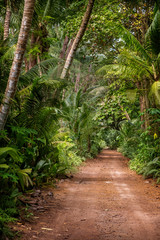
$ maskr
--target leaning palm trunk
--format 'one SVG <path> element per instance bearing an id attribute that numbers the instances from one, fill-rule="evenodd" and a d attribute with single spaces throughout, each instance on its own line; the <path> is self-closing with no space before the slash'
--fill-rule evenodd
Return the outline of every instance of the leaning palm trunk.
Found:
<path id="1" fill-rule="evenodd" d="M 68 43 L 68 47 L 66 51 L 65 58 L 66 60 L 67 58 L 73 44 L 74 40 L 75 39 L 71 39 L 69 45 Z"/>
<path id="2" fill-rule="evenodd" d="M 70 51 L 67 57 L 65 64 L 63 68 L 62 73 L 60 78 L 63 79 L 65 78 L 71 65 L 73 57 L 74 54 L 77 49 L 80 42 L 84 34 L 90 18 L 94 3 L 95 0 L 89 0 L 88 4 L 87 9 L 84 16 L 79 30 L 73 43 Z"/>
<path id="3" fill-rule="evenodd" d="M 25 51 L 28 37 L 31 25 L 33 12 L 34 10 L 35 0 L 25 0 L 24 10 L 23 15 L 20 32 L 19 34 L 17 46 L 15 54 L 10 72 L 6 89 L 4 97 L 2 104 L 0 108 L 0 130 L 2 130 L 3 129 L 7 119 L 11 102 L 16 92 L 17 85 L 19 77 Z"/>
<path id="4" fill-rule="evenodd" d="M 69 40 L 68 36 L 66 36 L 64 41 L 62 49 L 60 53 L 60 57 L 59 55 L 60 59 L 64 59 L 65 58 L 65 54 L 67 49 L 67 46 L 69 42 Z"/>
<path id="5" fill-rule="evenodd" d="M 142 95 L 140 95 L 139 100 L 140 104 L 140 108 L 141 118 L 140 116 L 141 120 L 141 128 L 144 129 L 145 128 L 144 123 L 144 104 L 145 100 L 144 102 L 144 96 Z"/>
<path id="6" fill-rule="evenodd" d="M 57 77 L 59 78 L 61 74 L 62 68 L 62 60 L 66 59 L 65 58 L 67 48 L 69 41 L 69 40 L 68 36 L 66 36 L 63 43 L 62 49 L 59 56 L 60 60 L 58 64 L 57 73 Z"/>
<path id="7" fill-rule="evenodd" d="M 8 38 L 9 34 L 9 30 L 11 15 L 11 10 L 8 2 L 7 0 L 6 12 L 4 26 L 4 34 L 3 39 L 6 40 Z"/>

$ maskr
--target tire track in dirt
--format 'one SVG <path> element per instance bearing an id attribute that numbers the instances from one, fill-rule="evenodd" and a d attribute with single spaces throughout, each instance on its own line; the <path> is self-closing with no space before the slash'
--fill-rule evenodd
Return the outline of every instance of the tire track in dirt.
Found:
<path id="1" fill-rule="evenodd" d="M 61 180 L 58 185 L 57 189 L 53 189 L 54 198 L 50 203 L 50 209 L 45 213 L 38 214 L 39 219 L 35 220 L 32 224 L 26 223 L 24 233 L 22 239 L 27 240 L 31 239 L 48 240 L 102 240 L 160 240 L 160 187 L 145 180 L 128 169 L 126 158 L 116 151 L 107 150 L 103 150 L 96 159 L 89 160 L 80 168 L 78 173 L 71 179 Z"/>

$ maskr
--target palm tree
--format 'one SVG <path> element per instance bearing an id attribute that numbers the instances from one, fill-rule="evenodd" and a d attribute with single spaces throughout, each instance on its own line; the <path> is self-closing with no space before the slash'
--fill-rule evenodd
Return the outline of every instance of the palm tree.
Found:
<path id="1" fill-rule="evenodd" d="M 22 9 L 20 7 L 21 2 L 22 4 L 22 0 L 5 0 L 5 8 L 6 12 L 5 13 L 4 28 L 3 40 L 5 41 L 9 36 L 10 25 L 12 13 L 16 13 L 20 11 L 18 10 Z"/>
<path id="2" fill-rule="evenodd" d="M 72 46 L 65 62 L 65 64 L 62 71 L 61 76 L 60 78 L 63 79 L 65 78 L 71 65 L 73 59 L 74 53 L 75 53 L 82 38 L 84 34 L 88 24 L 92 11 L 94 5 L 94 1 L 96 0 L 89 0 L 87 8 L 84 16 L 79 30 L 73 42 Z"/>
<path id="3" fill-rule="evenodd" d="M 9 28 L 11 16 L 11 12 L 10 1 L 7 0 L 6 3 L 7 1 L 6 6 L 6 12 L 4 26 L 4 40 L 6 40 L 8 38 L 9 34 Z"/>
<path id="4" fill-rule="evenodd" d="M 0 110 L 0 129 L 1 131 L 4 127 L 8 116 L 11 103 L 16 91 L 21 68 L 26 47 L 28 36 L 30 29 L 32 21 L 33 12 L 34 10 L 35 0 L 25 0 L 24 10 L 23 15 L 20 32 L 19 34 L 18 41 L 14 58 L 10 72 L 4 98 L 1 105 Z"/>

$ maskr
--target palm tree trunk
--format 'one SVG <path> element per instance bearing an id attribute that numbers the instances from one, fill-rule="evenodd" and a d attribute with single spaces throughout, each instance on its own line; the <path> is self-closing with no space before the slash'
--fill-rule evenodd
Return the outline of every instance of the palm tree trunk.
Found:
<path id="1" fill-rule="evenodd" d="M 147 86 L 147 82 L 145 79 L 142 83 L 141 81 L 141 90 L 143 90 L 143 92 L 140 96 L 140 104 L 141 120 L 142 123 L 141 126 L 142 129 L 146 129 L 148 128 L 150 123 L 149 122 L 149 116 L 148 112 L 149 106 L 148 93 Z"/>
<path id="2" fill-rule="evenodd" d="M 2 102 L 0 109 L 0 129 L 1 131 L 4 127 L 9 113 L 10 106 L 16 92 L 17 86 L 18 81 L 20 73 L 24 55 L 26 48 L 27 41 L 31 25 L 33 13 L 34 10 L 35 0 L 25 0 L 25 2 L 23 16 L 21 27 L 18 39 L 17 46 L 15 54 L 10 72 L 6 89 L 3 101 Z"/>
<path id="3" fill-rule="evenodd" d="M 42 72 L 40 64 L 41 62 L 40 58 L 40 54 L 38 52 L 37 55 L 37 60 L 39 72 L 40 77 L 42 77 Z"/>
<path id="4" fill-rule="evenodd" d="M 63 79 L 65 78 L 71 65 L 73 58 L 73 56 L 78 47 L 79 44 L 84 34 L 90 18 L 94 3 L 95 0 L 89 0 L 88 4 L 87 9 L 84 16 L 79 30 L 73 43 L 70 51 L 68 55 L 60 78 Z"/>
<path id="5" fill-rule="evenodd" d="M 62 49 L 60 53 L 59 58 L 61 59 L 58 64 L 57 73 L 57 77 L 59 78 L 61 74 L 62 68 L 62 61 L 60 61 L 65 59 L 66 49 L 67 51 L 67 46 L 69 42 L 69 40 L 68 36 L 66 36 L 63 43 Z"/>
<path id="6" fill-rule="evenodd" d="M 139 96 L 140 111 L 141 116 L 140 114 L 141 125 L 141 129 L 145 129 L 145 123 L 144 119 L 145 121 L 144 117 L 145 103 L 144 94 L 144 90 L 143 92 L 144 87 L 142 82 L 137 81 L 136 85 L 138 90 L 139 90 L 140 95 Z"/>
<path id="7" fill-rule="evenodd" d="M 24 60 L 25 66 L 25 72 L 28 72 L 29 70 L 29 62 L 27 58 L 25 56 Z"/>
<path id="8" fill-rule="evenodd" d="M 60 53 L 60 57 L 59 55 L 60 59 L 64 59 L 65 58 L 65 54 L 67 49 L 67 46 L 69 42 L 69 40 L 68 36 L 66 36 L 64 41 L 62 49 Z"/>
<path id="9" fill-rule="evenodd" d="M 150 125 L 149 120 L 149 116 L 148 111 L 149 107 L 148 92 L 148 88 L 147 81 L 145 78 L 144 83 L 145 91 L 144 95 L 145 107 L 144 111 L 145 110 L 144 118 L 145 122 L 145 128 L 146 130 L 149 126 Z"/>
<path id="10" fill-rule="evenodd" d="M 140 103 L 140 107 L 141 119 L 141 128 L 144 129 L 145 128 L 144 123 L 144 96 L 142 95 L 141 94 L 139 99 Z"/>
<path id="11" fill-rule="evenodd" d="M 37 59 L 35 55 L 31 54 L 30 53 L 29 62 L 29 70 L 37 64 Z M 31 40 L 30 47 L 33 48 L 35 46 L 37 38 L 33 32 L 31 35 Z"/>
<path id="12" fill-rule="evenodd" d="M 4 26 L 4 34 L 3 39 L 6 40 L 8 38 L 9 34 L 9 30 L 11 15 L 11 10 L 9 4 L 9 3 L 7 0 L 6 12 Z"/>
<path id="13" fill-rule="evenodd" d="M 75 39 L 71 39 L 67 49 L 66 51 L 65 58 L 66 60 L 73 44 L 74 40 Z"/>

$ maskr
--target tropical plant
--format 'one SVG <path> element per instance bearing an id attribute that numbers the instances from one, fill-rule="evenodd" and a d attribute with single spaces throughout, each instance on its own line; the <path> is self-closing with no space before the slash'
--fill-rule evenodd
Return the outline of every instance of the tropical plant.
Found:
<path id="1" fill-rule="evenodd" d="M 8 84 L 5 92 L 5 96 L 2 103 L 0 110 L 0 130 L 2 130 L 3 129 L 7 119 L 11 102 L 15 94 L 18 80 L 19 79 L 20 71 L 23 62 L 23 58 L 26 47 L 28 36 L 30 30 L 34 8 L 35 0 L 31 1 L 32 0 L 27 0 L 26 2 L 25 0 L 23 19 L 22 18 L 21 29 L 19 35 L 17 46 L 14 59 L 12 65 L 8 81 Z"/>
<path id="2" fill-rule="evenodd" d="M 82 38 L 84 34 L 91 15 L 94 3 L 94 0 L 89 0 L 88 3 L 86 11 L 84 16 L 79 30 L 76 36 L 74 41 L 73 42 L 72 46 L 66 60 L 62 71 L 61 76 L 60 78 L 63 79 L 66 77 L 72 62 L 74 53 L 75 53 Z"/>
<path id="3" fill-rule="evenodd" d="M 157 183 L 159 183 L 160 181 L 160 161 L 159 157 L 154 158 L 152 161 L 151 161 L 147 163 L 145 167 L 143 168 L 142 172 L 144 177 L 147 178 L 153 177 L 153 178 L 157 179 Z"/>

